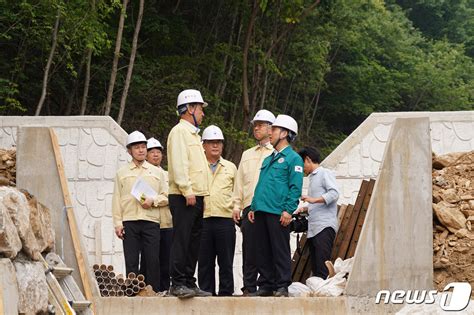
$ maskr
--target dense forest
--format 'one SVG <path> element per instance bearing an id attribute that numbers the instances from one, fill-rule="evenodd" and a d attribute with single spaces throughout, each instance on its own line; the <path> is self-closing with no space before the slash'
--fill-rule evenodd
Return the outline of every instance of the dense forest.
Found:
<path id="1" fill-rule="evenodd" d="M 236 162 L 242 149 L 252 144 L 248 136 L 250 119 L 259 108 L 292 115 L 298 122 L 301 129 L 297 145 L 310 144 L 319 147 L 325 155 L 332 150 L 372 112 L 399 111 L 473 110 L 474 104 L 474 0 L 324 0 L 320 1 L 296 0 L 172 0 L 0 0 L 0 111 L 2 115 L 111 115 L 127 131 L 138 129 L 165 142 L 169 130 L 176 122 L 176 96 L 183 88 L 198 88 L 210 105 L 206 111 L 205 125 L 218 124 L 227 136 L 225 155 Z"/>

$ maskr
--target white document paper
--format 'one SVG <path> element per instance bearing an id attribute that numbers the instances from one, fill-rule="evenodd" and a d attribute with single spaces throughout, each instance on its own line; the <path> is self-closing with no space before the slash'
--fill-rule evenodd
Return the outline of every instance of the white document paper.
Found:
<path id="1" fill-rule="evenodd" d="M 140 202 L 142 203 L 147 197 L 155 198 L 157 196 L 157 192 L 145 181 L 144 181 L 141 177 L 137 179 L 132 188 L 131 194 Z"/>

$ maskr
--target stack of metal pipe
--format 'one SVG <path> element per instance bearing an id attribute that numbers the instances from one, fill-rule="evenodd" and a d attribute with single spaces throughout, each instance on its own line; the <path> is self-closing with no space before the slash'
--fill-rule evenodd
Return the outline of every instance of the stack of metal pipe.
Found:
<path id="1" fill-rule="evenodd" d="M 112 265 L 96 264 L 93 267 L 93 271 L 102 297 L 118 297 L 127 296 L 131 297 L 136 295 L 146 287 L 144 275 L 141 274 L 137 275 L 131 271 L 125 278 L 122 274 L 116 275 L 114 271 L 114 267 Z"/>

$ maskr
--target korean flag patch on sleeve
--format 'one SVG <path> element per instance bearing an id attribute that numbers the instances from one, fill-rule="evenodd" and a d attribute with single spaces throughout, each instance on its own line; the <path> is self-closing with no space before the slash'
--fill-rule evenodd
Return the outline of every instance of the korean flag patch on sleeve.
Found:
<path id="1" fill-rule="evenodd" d="M 295 172 L 298 172 L 302 173 L 303 172 L 303 168 L 300 166 L 295 166 Z"/>

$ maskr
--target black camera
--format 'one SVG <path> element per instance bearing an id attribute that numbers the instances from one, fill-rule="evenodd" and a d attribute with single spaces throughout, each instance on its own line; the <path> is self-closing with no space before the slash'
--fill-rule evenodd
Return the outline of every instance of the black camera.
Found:
<path id="1" fill-rule="evenodd" d="M 294 214 L 292 220 L 289 225 L 290 232 L 300 233 L 305 232 L 308 230 L 308 222 L 307 217 L 299 214 L 296 214 L 295 216 Z"/>

